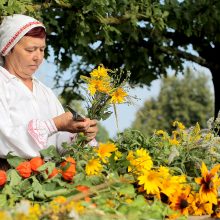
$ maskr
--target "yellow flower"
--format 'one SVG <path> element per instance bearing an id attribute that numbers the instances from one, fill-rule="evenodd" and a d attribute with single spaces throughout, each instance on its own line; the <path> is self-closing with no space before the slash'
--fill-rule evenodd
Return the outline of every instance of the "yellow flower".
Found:
<path id="1" fill-rule="evenodd" d="M 156 135 L 160 135 L 165 136 L 166 132 L 162 130 L 157 130 L 155 133 Z"/>
<path id="2" fill-rule="evenodd" d="M 191 133 L 190 142 L 196 142 L 200 140 L 201 137 L 200 130 L 201 132 L 200 127 L 199 122 L 198 124 L 197 122 Z"/>
<path id="3" fill-rule="evenodd" d="M 171 139 L 169 139 L 169 143 L 172 145 L 179 145 L 180 142 L 178 141 L 176 136 L 178 135 L 178 132 L 176 131 L 171 132 L 173 133 L 173 138 Z"/>
<path id="4" fill-rule="evenodd" d="M 91 95 L 94 95 L 97 91 L 103 93 L 109 93 L 111 86 L 110 88 L 110 83 L 107 81 L 96 79 L 92 79 L 89 81 L 88 88 L 89 92 L 90 90 Z"/>
<path id="5" fill-rule="evenodd" d="M 202 162 L 201 171 L 202 177 L 196 178 L 195 177 L 195 182 L 200 185 L 199 195 L 200 195 L 201 202 L 209 202 L 215 204 L 217 204 L 217 199 L 218 193 L 217 188 L 220 184 L 219 183 L 219 179 L 217 173 L 218 172 L 220 168 L 220 164 L 217 165 L 212 168 L 209 172 L 204 162 Z"/>
<path id="6" fill-rule="evenodd" d="M 130 167 L 129 165 L 128 170 L 129 172 L 132 171 L 135 173 L 142 173 L 146 171 L 151 169 L 153 165 L 152 159 L 151 158 L 146 150 L 147 149 L 140 148 L 142 149 L 137 149 L 135 152 L 131 151 L 129 151 L 127 158 L 127 159 L 130 163 Z"/>
<path id="7" fill-rule="evenodd" d="M 108 68 L 107 70 L 103 65 L 99 65 L 97 69 L 95 69 L 90 73 L 91 77 L 99 79 L 105 78 L 109 78 L 108 72 Z"/>
<path id="8" fill-rule="evenodd" d="M 191 215 L 195 215 L 199 216 L 208 214 L 208 215 L 212 214 L 213 210 L 212 212 L 212 203 L 202 203 L 200 199 L 199 193 L 192 192 L 189 196 L 188 202 L 189 200 L 190 204 L 190 213 Z"/>
<path id="9" fill-rule="evenodd" d="M 107 158 L 111 156 L 111 153 L 117 150 L 117 149 L 114 143 L 108 142 L 107 143 L 103 144 L 105 143 L 100 143 L 98 149 L 96 151 L 98 155 L 102 160 L 105 164 L 106 163 L 106 159 L 104 158 L 108 157 Z"/>
<path id="10" fill-rule="evenodd" d="M 160 167 L 159 170 L 158 170 L 161 177 L 161 192 L 169 197 L 178 189 L 182 188 L 183 186 L 182 182 L 183 184 L 186 181 L 185 176 L 171 176 L 167 167 Z"/>
<path id="11" fill-rule="evenodd" d="M 176 125 L 180 130 L 184 130 L 185 128 L 185 127 L 181 122 L 175 121 L 173 123 L 174 128 Z"/>
<path id="12" fill-rule="evenodd" d="M 211 217 L 215 219 L 219 219 L 220 217 L 220 202 L 219 199 L 217 205 L 213 207 L 214 209 L 212 214 Z"/>
<path id="13" fill-rule="evenodd" d="M 204 138 L 204 140 L 209 141 L 212 139 L 213 135 L 212 133 L 207 133 Z"/>
<path id="14" fill-rule="evenodd" d="M 168 178 L 170 176 L 169 172 L 169 168 L 168 167 L 160 166 L 158 170 L 161 176 L 165 177 L 163 178 Z"/>
<path id="15" fill-rule="evenodd" d="M 171 202 L 170 207 L 174 210 L 178 211 L 183 215 L 188 215 L 190 202 L 189 202 L 188 198 L 189 198 L 190 191 L 191 191 L 190 187 L 185 187 L 187 188 L 178 190 L 169 198 Z"/>
<path id="16" fill-rule="evenodd" d="M 124 201 L 128 204 L 130 204 L 134 201 L 130 198 L 128 198 Z"/>
<path id="17" fill-rule="evenodd" d="M 171 179 L 162 179 L 160 189 L 160 191 L 168 197 L 169 197 L 178 189 L 176 188 L 180 185 L 175 184 L 177 183 L 175 182 Z"/>
<path id="18" fill-rule="evenodd" d="M 55 203 L 63 204 L 64 203 L 67 201 L 66 197 L 62 196 L 57 196 L 59 197 L 54 198 L 53 201 Z"/>
<path id="19" fill-rule="evenodd" d="M 169 143 L 172 145 L 179 145 L 179 141 L 175 138 L 171 139 L 169 139 Z"/>
<path id="20" fill-rule="evenodd" d="M 0 219 L 5 220 L 3 219 L 7 220 L 12 219 L 8 214 L 6 211 L 0 211 Z"/>
<path id="21" fill-rule="evenodd" d="M 178 212 L 174 213 L 173 213 L 168 216 L 168 219 L 171 220 L 178 220 L 178 218 L 182 215 Z"/>
<path id="22" fill-rule="evenodd" d="M 102 168 L 102 165 L 101 165 L 99 160 L 97 159 L 93 159 L 89 160 L 86 166 L 85 171 L 86 169 L 86 174 L 89 175 L 95 175 L 101 172 Z"/>
<path id="23" fill-rule="evenodd" d="M 158 172 L 154 170 L 151 170 L 147 171 L 142 175 L 138 177 L 139 183 L 139 185 L 144 185 L 144 190 L 146 190 L 147 194 L 158 194 L 160 190 L 161 184 L 161 178 Z"/>
<path id="24" fill-rule="evenodd" d="M 76 211 L 77 213 L 82 214 L 85 212 L 85 207 L 83 206 L 81 201 L 79 202 L 71 201 L 66 204 L 65 205 L 67 211 L 71 213 L 72 211 Z"/>
<path id="25" fill-rule="evenodd" d="M 29 215 L 30 215 L 37 218 L 38 217 L 41 215 L 41 208 L 39 204 L 35 204 L 31 207 L 30 207 L 29 211 Z"/>
<path id="26" fill-rule="evenodd" d="M 125 97 L 129 95 L 122 89 L 124 88 L 117 88 L 111 95 L 112 99 L 111 97 L 111 103 L 123 103 L 125 101 Z"/>
<path id="27" fill-rule="evenodd" d="M 114 160 L 116 161 L 120 158 L 122 157 L 122 153 L 121 152 L 117 150 L 116 152 L 115 150 L 115 155 Z"/>

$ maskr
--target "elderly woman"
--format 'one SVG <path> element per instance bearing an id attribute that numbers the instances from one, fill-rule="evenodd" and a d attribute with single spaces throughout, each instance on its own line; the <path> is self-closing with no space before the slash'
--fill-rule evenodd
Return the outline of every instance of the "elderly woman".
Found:
<path id="1" fill-rule="evenodd" d="M 31 17 L 23 15 L 16 14 L 14 15 L 5 17 L 0 27 L 0 57 L 1 61 L 0 68 L 0 114 L 1 118 L 0 123 L 0 169 L 8 165 L 5 159 L 4 159 L 9 152 L 13 152 L 13 154 L 26 158 L 34 157 L 39 155 L 39 150 L 44 149 L 51 145 L 56 145 L 59 149 L 63 142 L 73 142 L 77 132 L 84 132 L 88 141 L 94 139 L 97 133 L 97 125 L 95 120 L 86 119 L 79 121 L 73 120 L 73 115 L 69 112 L 65 112 L 59 101 L 50 89 L 33 76 L 36 71 L 44 59 L 44 52 L 46 45 L 45 41 L 46 35 L 44 25 L 40 22 Z"/>

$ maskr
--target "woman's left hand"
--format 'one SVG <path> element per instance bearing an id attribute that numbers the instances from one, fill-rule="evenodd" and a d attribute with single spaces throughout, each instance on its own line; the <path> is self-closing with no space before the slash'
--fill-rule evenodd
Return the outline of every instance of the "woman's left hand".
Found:
<path id="1" fill-rule="evenodd" d="M 98 130 L 97 124 L 97 120 L 90 120 L 90 125 L 89 127 L 84 134 L 86 137 L 86 139 L 88 142 L 92 140 L 96 137 Z"/>

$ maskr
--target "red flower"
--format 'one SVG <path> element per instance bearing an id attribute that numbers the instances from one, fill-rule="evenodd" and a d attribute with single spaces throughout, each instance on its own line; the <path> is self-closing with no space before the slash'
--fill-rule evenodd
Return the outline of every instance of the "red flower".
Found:
<path id="1" fill-rule="evenodd" d="M 88 196 L 89 192 L 89 187 L 88 186 L 78 185 L 76 188 L 77 190 L 85 194 L 85 200 L 86 202 L 90 202 L 91 200 L 92 199 Z"/>
<path id="2" fill-rule="evenodd" d="M 43 159 L 39 157 L 34 157 L 36 158 L 32 158 L 30 161 L 31 169 L 36 172 L 37 170 L 38 172 L 38 168 L 44 164 L 44 160 Z"/>
<path id="3" fill-rule="evenodd" d="M 49 174 L 48 178 L 51 178 L 55 176 L 59 173 L 59 170 L 56 168 L 54 168 L 50 175 Z"/>
<path id="4" fill-rule="evenodd" d="M 2 187 L 7 181 L 7 175 L 5 171 L 4 170 L 0 170 L 0 187 Z"/>
<path id="5" fill-rule="evenodd" d="M 21 162 L 16 168 L 16 169 L 20 175 L 21 176 L 24 178 L 26 178 L 30 177 L 32 171 L 31 169 L 31 165 L 29 161 L 24 161 L 26 162 Z"/>
<path id="6" fill-rule="evenodd" d="M 61 173 L 63 178 L 66 180 L 67 180 L 71 181 L 73 178 L 73 177 L 76 173 L 76 164 L 75 160 L 71 157 L 69 157 L 64 160 L 67 160 L 61 163 L 61 167 L 63 167 L 62 173 Z"/>
<path id="7" fill-rule="evenodd" d="M 77 188 L 77 190 L 81 192 L 88 193 L 89 187 L 87 186 L 79 185 L 75 187 Z"/>

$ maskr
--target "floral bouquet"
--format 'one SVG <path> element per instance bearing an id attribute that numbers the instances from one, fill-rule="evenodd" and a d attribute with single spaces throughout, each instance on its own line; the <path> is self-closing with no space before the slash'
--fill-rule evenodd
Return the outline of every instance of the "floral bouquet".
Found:
<path id="1" fill-rule="evenodd" d="M 102 120 L 106 120 L 111 114 L 108 110 L 111 104 L 115 107 L 115 104 L 119 104 L 128 101 L 128 95 L 125 90 L 125 86 L 127 81 L 130 76 L 130 72 L 126 72 L 126 73 L 121 70 L 116 69 L 114 70 L 107 69 L 102 65 L 100 65 L 90 73 L 90 77 L 82 76 L 81 75 L 81 79 L 87 84 L 87 88 L 89 92 L 87 101 L 87 105 L 88 117 L 92 119 Z"/>
<path id="2" fill-rule="evenodd" d="M 116 104 L 130 103 L 131 97 L 128 95 L 126 85 L 130 76 L 130 71 L 125 72 L 123 69 L 119 69 L 111 70 L 106 68 L 101 64 L 95 69 L 90 72 L 90 77 L 82 75 L 80 78 L 86 83 L 86 88 L 84 87 L 85 92 L 86 90 L 86 95 L 84 98 L 86 102 L 87 117 L 91 119 L 95 119 L 99 121 L 101 120 L 105 120 L 111 116 L 112 112 L 108 109 L 112 106 L 114 110 L 115 120 L 116 118 L 116 125 L 118 129 L 118 120 L 116 108 Z M 85 138 L 82 133 L 77 139 L 74 146 L 85 146 Z"/>

